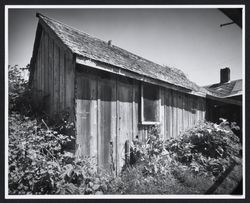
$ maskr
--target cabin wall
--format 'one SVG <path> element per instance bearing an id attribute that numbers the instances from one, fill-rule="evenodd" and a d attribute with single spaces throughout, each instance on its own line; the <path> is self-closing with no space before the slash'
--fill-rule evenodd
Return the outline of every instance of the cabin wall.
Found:
<path id="1" fill-rule="evenodd" d="M 161 132 L 160 137 L 163 139 L 175 138 L 179 136 L 183 132 L 187 129 L 195 125 L 199 120 L 205 120 L 206 108 L 206 102 L 205 98 L 202 98 L 197 96 L 179 92 L 177 91 L 161 87 L 160 88 L 160 130 Z M 138 124 L 138 132 L 139 138 L 143 141 L 147 140 L 148 134 L 148 129 L 152 126 L 146 125 Z"/>
<path id="2" fill-rule="evenodd" d="M 150 125 L 142 125 L 140 122 L 140 81 L 130 79 L 120 76 L 102 71 L 94 70 L 85 66 L 79 66 L 76 72 L 76 90 L 77 94 L 76 99 L 76 124 L 77 136 L 76 141 L 78 148 L 78 153 L 85 156 L 97 157 L 96 161 L 100 167 L 113 170 L 119 173 L 126 160 L 125 158 L 129 150 L 129 144 L 133 139 L 137 138 L 142 141 L 146 141 Z M 160 87 L 160 121 L 161 137 L 165 139 L 178 136 L 180 132 L 194 125 L 197 121 L 205 119 L 205 99 L 196 96 L 185 94 L 172 90 Z"/>
<path id="3" fill-rule="evenodd" d="M 40 41 L 37 54 L 34 60 L 33 69 L 33 77 L 32 84 L 33 100 L 34 106 L 48 113 L 51 117 L 65 111 L 70 112 L 71 117 L 74 117 L 73 113 L 74 107 L 74 70 L 75 66 L 72 54 L 66 51 L 59 41 L 43 29 L 42 28 L 41 33 Z"/>
<path id="4" fill-rule="evenodd" d="M 181 93 L 173 90 L 168 89 L 164 89 L 162 92 L 163 96 L 165 100 L 164 105 L 164 110 L 161 112 L 164 114 L 164 118 L 165 128 L 161 128 L 165 131 L 162 131 L 163 133 L 164 138 L 167 139 L 171 137 L 176 137 L 180 135 L 180 133 L 191 127 L 196 124 L 199 120 L 204 120 L 205 118 L 205 98 L 203 98 L 196 96 L 188 94 Z"/>
<path id="5" fill-rule="evenodd" d="M 139 85 L 135 81 L 118 78 L 116 76 L 107 74 L 89 74 L 77 72 L 76 81 L 76 126 L 77 136 L 76 140 L 77 148 L 77 153 L 84 157 L 84 156 L 97 157 L 96 162 L 98 166 L 118 172 L 120 171 L 125 161 L 124 159 L 126 150 L 125 147 L 125 142 L 130 142 L 134 139 L 138 132 L 137 124 L 138 122 L 138 111 Z"/>

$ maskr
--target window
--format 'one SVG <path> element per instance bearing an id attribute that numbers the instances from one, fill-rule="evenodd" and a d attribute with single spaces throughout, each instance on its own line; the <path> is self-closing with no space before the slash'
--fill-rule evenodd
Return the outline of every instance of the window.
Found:
<path id="1" fill-rule="evenodd" d="M 159 94 L 159 87 L 148 83 L 143 83 L 141 86 L 141 123 L 144 124 L 155 124 L 159 122 L 159 117 L 160 119 L 159 112 L 160 103 Z"/>

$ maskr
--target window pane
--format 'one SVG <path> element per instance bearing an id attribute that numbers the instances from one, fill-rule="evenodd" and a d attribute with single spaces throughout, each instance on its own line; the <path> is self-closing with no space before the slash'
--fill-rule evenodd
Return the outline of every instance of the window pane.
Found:
<path id="1" fill-rule="evenodd" d="M 158 87 L 150 84 L 144 84 L 143 89 L 143 95 L 144 107 L 143 111 L 144 115 L 144 121 L 159 121 L 158 110 L 159 112 L 158 100 L 159 98 Z"/>

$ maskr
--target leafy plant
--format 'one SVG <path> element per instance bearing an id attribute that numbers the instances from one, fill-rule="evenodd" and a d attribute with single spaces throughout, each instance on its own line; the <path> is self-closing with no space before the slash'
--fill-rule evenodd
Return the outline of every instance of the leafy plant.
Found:
<path id="1" fill-rule="evenodd" d="M 210 175 L 211 172 L 215 177 L 220 175 L 223 172 L 229 167 L 235 159 L 240 156 L 241 145 L 237 136 L 233 132 L 230 127 L 228 122 L 224 118 L 219 125 L 213 123 L 207 122 L 202 122 L 198 124 L 194 127 L 186 131 L 183 135 L 176 139 L 171 139 L 166 141 L 166 148 L 174 159 L 179 162 L 190 167 L 195 174 L 203 173 L 204 174 Z"/>
<path id="2" fill-rule="evenodd" d="M 31 109 L 30 100 L 30 90 L 28 85 L 28 81 L 24 76 L 24 74 L 23 74 L 25 70 L 29 70 L 29 65 L 28 65 L 24 68 L 20 68 L 20 67 L 16 65 L 14 66 L 8 66 L 8 75 L 9 95 L 9 111 L 18 111 L 24 113 L 22 114 L 26 114 L 30 113 Z"/>
<path id="3" fill-rule="evenodd" d="M 72 139 L 69 136 L 60 134 L 56 131 L 43 128 L 41 123 L 34 119 L 35 120 L 30 119 L 29 117 L 23 116 L 17 113 L 12 113 L 9 117 L 9 193 L 12 194 L 50 194 L 55 192 L 56 185 L 55 184 L 60 178 L 60 174 L 62 171 L 62 163 L 61 159 L 64 145 Z"/>

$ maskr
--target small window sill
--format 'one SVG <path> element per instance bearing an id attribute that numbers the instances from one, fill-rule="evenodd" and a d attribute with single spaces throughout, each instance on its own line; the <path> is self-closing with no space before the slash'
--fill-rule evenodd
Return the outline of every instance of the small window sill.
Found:
<path id="1" fill-rule="evenodd" d="M 153 122 L 147 121 L 143 121 L 138 124 L 143 125 L 158 125 L 161 123 L 159 122 Z"/>

